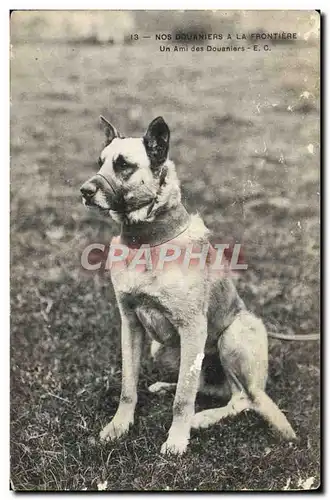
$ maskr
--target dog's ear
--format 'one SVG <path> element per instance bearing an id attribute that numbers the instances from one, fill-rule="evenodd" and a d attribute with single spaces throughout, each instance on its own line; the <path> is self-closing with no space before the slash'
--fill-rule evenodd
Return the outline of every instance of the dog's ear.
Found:
<path id="1" fill-rule="evenodd" d="M 106 144 L 109 145 L 115 137 L 120 137 L 120 136 L 116 128 L 107 120 L 101 115 L 100 118 L 101 122 L 104 127 L 104 129 L 106 137 Z"/>
<path id="2" fill-rule="evenodd" d="M 150 123 L 148 128 L 143 139 L 147 154 L 150 160 L 151 164 L 151 168 L 156 168 L 163 164 L 166 160 L 168 155 L 170 135 L 170 131 L 168 126 L 162 117 L 157 117 Z"/>

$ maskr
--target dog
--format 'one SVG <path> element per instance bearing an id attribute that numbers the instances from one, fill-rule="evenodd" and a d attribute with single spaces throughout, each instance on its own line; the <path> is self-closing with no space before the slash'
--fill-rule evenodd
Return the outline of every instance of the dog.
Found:
<path id="1" fill-rule="evenodd" d="M 180 455 L 186 451 L 192 429 L 206 428 L 248 409 L 256 411 L 286 439 L 293 440 L 297 436 L 284 414 L 264 391 L 268 374 L 268 338 L 263 322 L 248 310 L 240 297 L 230 276 L 220 276 L 195 266 L 185 269 L 173 262 L 167 269 L 144 268 L 139 270 L 125 263 L 119 269 L 111 268 L 111 277 L 121 317 L 122 386 L 119 406 L 112 420 L 99 434 L 102 441 L 118 439 L 128 431 L 134 420 L 141 355 L 146 336 L 151 337 L 151 355 L 155 361 L 171 360 L 172 365 L 178 365 L 178 383 L 158 382 L 148 388 L 152 393 L 175 388 L 172 423 L 166 440 L 161 448 L 161 453 Z M 181 247 L 208 244 L 210 233 L 199 215 L 189 215 L 181 201 L 181 191 L 174 163 L 169 158 L 170 130 L 162 116 L 153 120 L 142 138 L 122 137 L 111 123 L 101 116 L 105 132 L 106 142 L 99 159 L 99 171 L 81 186 L 81 192 L 85 206 L 95 207 L 121 224 L 121 235 L 114 241 L 120 245 L 125 245 L 136 253 L 138 248 L 149 245 L 153 250 L 173 241 Z M 195 399 L 198 391 L 217 396 L 230 398 L 225 406 L 195 413 Z M 205 360 L 216 358 L 226 375 L 223 385 L 207 383 L 204 371 Z"/>

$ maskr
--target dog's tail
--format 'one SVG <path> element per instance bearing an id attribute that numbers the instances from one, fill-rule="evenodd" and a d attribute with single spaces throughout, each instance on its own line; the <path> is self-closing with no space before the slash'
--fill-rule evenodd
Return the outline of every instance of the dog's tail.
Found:
<path id="1" fill-rule="evenodd" d="M 319 340 L 321 336 L 317 333 L 305 334 L 296 334 L 288 335 L 280 333 L 272 332 L 268 332 L 268 336 L 272 338 L 283 340 L 292 341 L 312 341 Z"/>
<path id="2" fill-rule="evenodd" d="M 284 438 L 288 440 L 292 440 L 296 439 L 296 435 L 290 424 L 284 414 L 272 400 L 263 390 L 255 388 L 248 388 L 248 394 L 252 401 L 252 408 L 258 413 L 265 418 L 265 420 L 275 428 Z"/>

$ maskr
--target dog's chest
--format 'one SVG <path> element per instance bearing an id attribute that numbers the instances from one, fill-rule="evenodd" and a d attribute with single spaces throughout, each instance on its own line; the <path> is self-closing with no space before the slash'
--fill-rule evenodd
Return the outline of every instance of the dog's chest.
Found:
<path id="1" fill-rule="evenodd" d="M 130 268 L 129 264 L 123 262 L 120 268 L 115 268 L 111 270 L 111 279 L 117 294 L 129 294 L 132 296 L 149 296 L 166 302 L 167 297 L 173 300 L 187 294 L 196 283 L 199 283 L 200 279 L 199 274 L 193 272 L 183 273 L 181 267 L 173 264 L 170 269 L 162 270 L 153 269 L 149 270 L 143 264 L 134 268 Z"/>
<path id="2" fill-rule="evenodd" d="M 111 270 L 111 279 L 116 292 L 133 294 L 138 291 L 146 291 L 159 284 L 155 272 L 147 270 L 143 265 L 136 266 L 135 268 L 130 268 L 130 261 L 122 261 L 119 266 L 114 266 Z"/>
<path id="3" fill-rule="evenodd" d="M 179 335 L 177 330 L 161 311 L 154 307 L 150 307 L 147 305 L 138 305 L 135 310 L 137 315 L 145 330 L 151 339 L 155 340 L 164 345 L 173 346 L 180 346 L 180 340 Z"/>
<path id="4" fill-rule="evenodd" d="M 115 290 L 120 294 L 125 294 L 138 295 L 142 294 L 166 299 L 167 293 L 171 292 L 172 296 L 184 294 L 193 286 L 200 281 L 200 273 L 195 269 L 184 270 L 181 265 L 181 261 L 168 262 L 159 269 L 159 261 L 160 247 L 150 247 L 143 249 L 137 249 L 124 247 L 124 257 L 116 256 L 110 267 L 111 277 Z M 120 238 L 113 238 L 111 245 L 116 245 L 120 244 Z"/>
<path id="5" fill-rule="evenodd" d="M 190 315 L 196 314 L 204 308 L 206 295 L 204 291 L 205 282 L 201 277 L 201 273 L 196 269 L 185 270 L 176 262 L 171 263 L 163 269 L 158 269 L 153 266 L 151 270 L 143 263 L 132 266 L 133 251 L 128 259 L 120 261 L 120 265 L 111 267 L 111 277 L 117 298 L 122 304 L 134 309 L 145 329 L 153 339 L 167 345 L 176 345 L 178 341 L 178 325 Z"/>
<path id="6" fill-rule="evenodd" d="M 154 339 L 164 345 L 173 346 L 178 346 L 180 343 L 178 332 L 175 326 L 177 317 L 186 307 L 185 301 L 188 293 L 187 284 L 184 280 L 180 278 L 181 273 L 180 269 L 173 269 L 161 272 L 159 271 L 143 269 L 130 269 L 128 264 L 120 269 L 113 269 L 111 273 L 112 280 L 118 300 L 129 304 L 130 308 L 134 309 L 140 321 L 150 338 Z"/>

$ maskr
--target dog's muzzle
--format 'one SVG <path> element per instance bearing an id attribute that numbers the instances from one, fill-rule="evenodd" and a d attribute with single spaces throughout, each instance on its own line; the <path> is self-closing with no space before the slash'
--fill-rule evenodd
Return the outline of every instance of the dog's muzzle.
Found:
<path id="1" fill-rule="evenodd" d="M 112 179 L 100 173 L 98 173 L 83 184 L 80 189 L 87 206 L 95 206 L 104 210 L 106 210 L 106 208 L 99 205 L 96 201 L 96 195 L 99 190 L 105 197 L 108 205 L 107 210 L 112 210 L 118 212 L 125 213 L 142 208 L 149 205 L 148 214 L 150 214 L 158 198 L 158 193 L 164 183 L 166 175 L 166 171 L 164 171 L 160 177 L 159 191 L 155 195 L 138 203 L 130 201 L 131 202 L 126 201 L 122 189 L 118 189 L 114 184 Z"/>
<path id="2" fill-rule="evenodd" d="M 122 206 L 123 203 L 122 194 L 115 188 L 110 180 L 104 176 L 98 173 L 92 177 L 81 186 L 80 190 L 87 205 L 92 206 L 98 206 L 98 203 L 96 201 L 96 194 L 100 191 L 104 196 L 109 209 L 115 210 Z"/>

